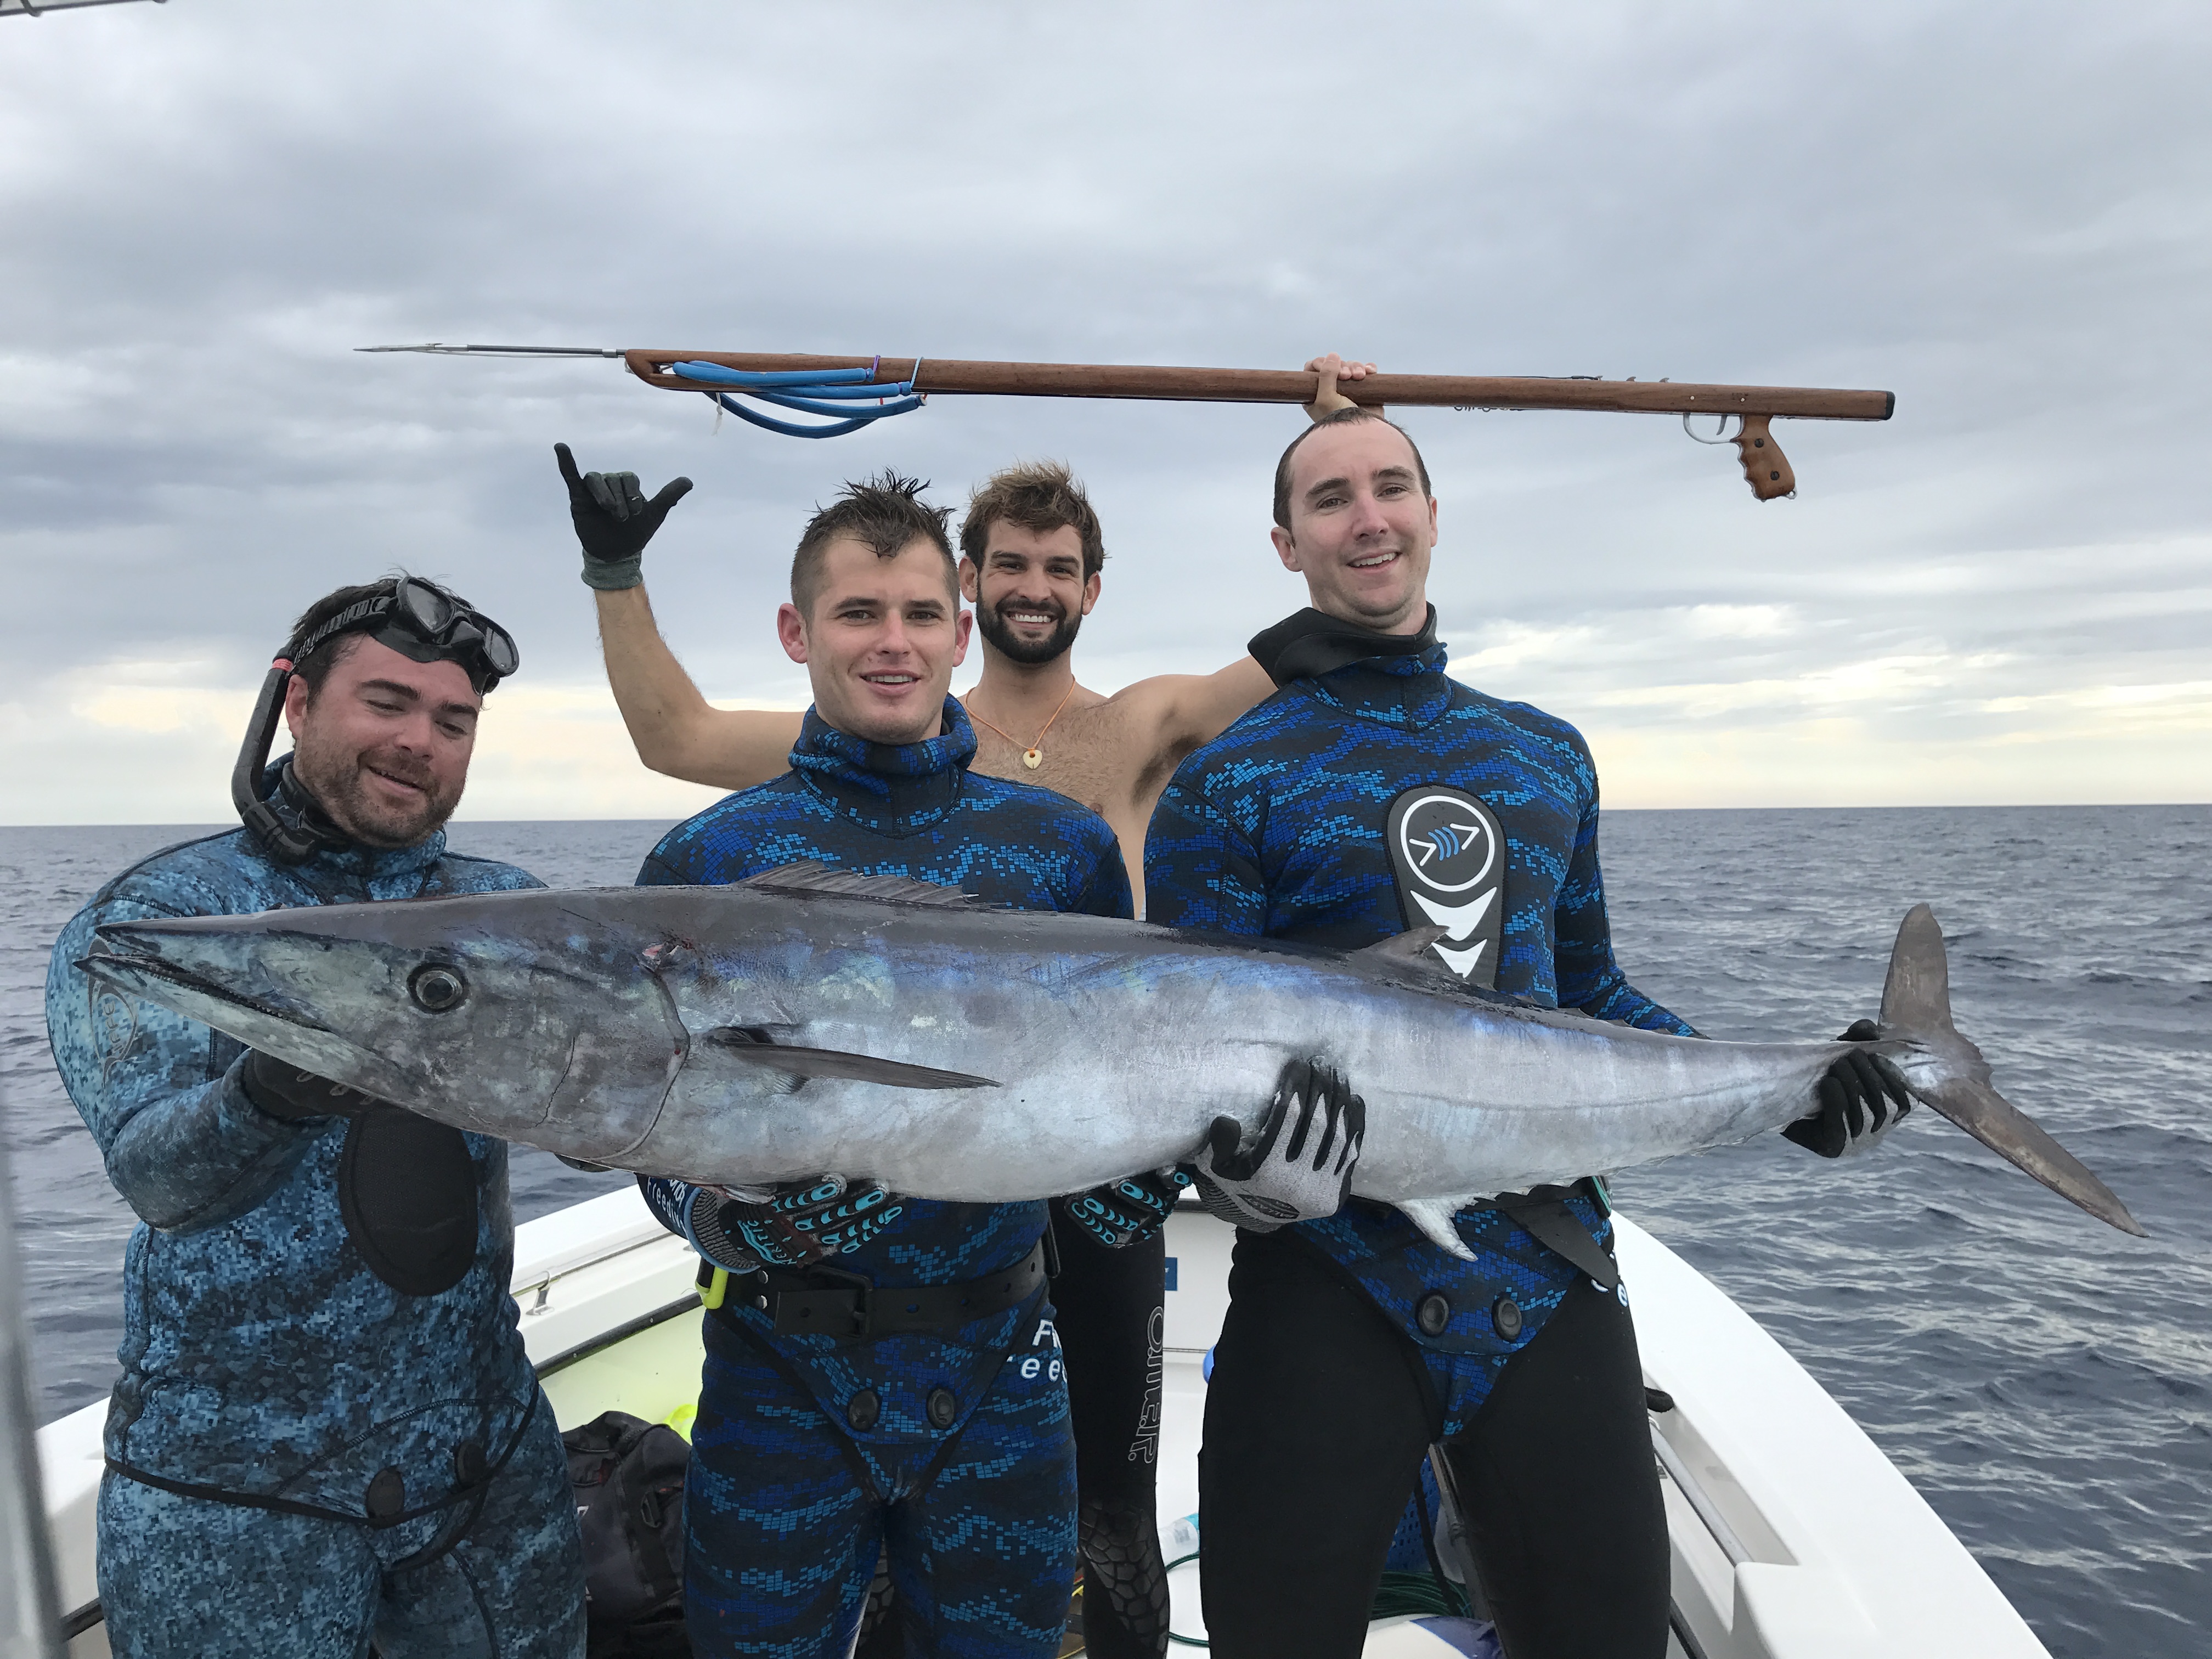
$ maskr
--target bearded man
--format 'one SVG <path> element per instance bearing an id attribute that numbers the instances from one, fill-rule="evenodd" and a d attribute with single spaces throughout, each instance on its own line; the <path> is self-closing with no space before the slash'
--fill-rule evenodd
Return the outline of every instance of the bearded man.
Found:
<path id="1" fill-rule="evenodd" d="M 538 886 L 519 868 L 450 853 L 441 829 L 461 798 L 485 694 L 519 664 L 507 633 L 443 587 L 404 576 L 331 592 L 307 609 L 270 671 L 235 781 L 246 827 L 166 848 L 113 878 L 61 933 L 46 981 L 49 1038 L 69 1093 L 101 1149 L 109 1177 L 140 1218 L 123 1262 L 125 1324 L 98 1509 L 99 1581 L 110 1647 L 128 1659 L 221 1653 L 352 1659 L 362 1654 L 581 1659 L 586 1638 L 581 1548 L 561 1442 L 517 1331 L 506 1144 L 442 1126 L 308 1073 L 174 1013 L 101 987 L 82 969 L 103 924 Z M 296 744 L 291 757 L 263 766 L 280 714 Z"/>

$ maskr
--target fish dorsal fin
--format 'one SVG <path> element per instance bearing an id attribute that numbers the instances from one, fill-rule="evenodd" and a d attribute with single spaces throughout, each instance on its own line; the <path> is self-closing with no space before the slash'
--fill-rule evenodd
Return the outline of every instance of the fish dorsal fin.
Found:
<path id="1" fill-rule="evenodd" d="M 971 908 L 979 903 L 975 896 L 956 888 L 899 876 L 864 874 L 837 869 L 816 860 L 784 865 L 745 878 L 738 885 L 774 891 L 866 897 L 897 903 Z"/>
<path id="2" fill-rule="evenodd" d="M 1351 960 L 1443 986 L 1462 988 L 1464 983 L 1452 967 L 1431 949 L 1448 938 L 1448 930 L 1441 926 L 1413 928 L 1351 953 Z"/>
<path id="3" fill-rule="evenodd" d="M 1355 957 L 1379 963 L 1387 963 L 1405 966 L 1427 965 L 1435 960 L 1424 956 L 1431 945 L 1447 937 L 1448 930 L 1442 927 L 1425 927 L 1407 930 L 1352 953 Z"/>

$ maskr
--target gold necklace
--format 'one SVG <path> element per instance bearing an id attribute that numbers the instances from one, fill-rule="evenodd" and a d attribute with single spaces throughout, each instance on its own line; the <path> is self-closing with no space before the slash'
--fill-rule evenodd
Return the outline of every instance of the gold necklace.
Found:
<path id="1" fill-rule="evenodd" d="M 1039 768 L 1042 760 L 1042 744 L 1047 733 L 1065 708 L 1075 688 L 1072 680 L 1071 684 L 1062 700 L 1040 731 L 1035 743 L 1022 750 L 1021 758 L 1024 767 L 1034 771 Z M 969 702 L 965 706 L 970 719 L 979 722 L 1011 744 L 1018 744 L 1018 739 L 979 714 Z"/>

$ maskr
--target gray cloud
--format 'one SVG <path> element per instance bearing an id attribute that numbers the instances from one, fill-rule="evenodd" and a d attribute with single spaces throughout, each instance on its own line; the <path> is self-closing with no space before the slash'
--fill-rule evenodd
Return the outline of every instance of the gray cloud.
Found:
<path id="1" fill-rule="evenodd" d="M 711 696 L 803 698 L 767 627 L 798 520 L 845 477 L 891 463 L 934 478 L 946 499 L 1012 454 L 1067 455 L 1091 483 L 1116 556 L 1084 649 L 1094 684 L 1221 661 L 1302 596 L 1265 547 L 1267 474 L 1296 419 L 1281 410 L 952 400 L 850 439 L 804 445 L 736 428 L 599 364 L 525 365 L 353 356 L 357 343 L 425 337 L 1280 365 L 1336 345 L 1399 368 L 1888 386 L 1900 395 L 1890 425 L 1783 424 L 1804 489 L 1794 503 L 1752 503 L 1727 451 L 1695 449 L 1664 419 L 1413 411 L 1445 515 L 1436 595 L 1462 662 L 1492 690 L 1546 702 L 1593 730 L 1618 799 L 1696 773 L 1713 799 L 1808 799 L 1793 752 L 1815 738 L 1864 799 L 1926 798 L 1974 750 L 1973 799 L 2061 799 L 2087 752 L 2097 791 L 2203 797 L 2212 681 L 2202 368 L 2212 250 L 2205 84 L 2212 27 L 2195 7 L 1840 6 L 1755 16 L 1733 7 L 1057 9 L 531 4 L 327 6 L 178 0 L 0 24 L 0 544 L 9 582 L 0 744 L 21 817 L 219 816 L 221 718 L 305 598 L 396 562 L 450 577 L 522 635 L 527 685 L 592 687 L 596 651 L 548 450 L 564 437 L 591 463 L 699 480 L 648 563 L 661 615 Z M 480 810 L 559 806 L 479 783 Z"/>

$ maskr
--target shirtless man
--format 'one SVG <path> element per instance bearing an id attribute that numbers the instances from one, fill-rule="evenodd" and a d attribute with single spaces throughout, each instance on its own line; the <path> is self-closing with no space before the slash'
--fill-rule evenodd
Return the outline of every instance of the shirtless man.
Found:
<path id="1" fill-rule="evenodd" d="M 1092 808 L 1116 830 L 1141 916 L 1143 841 L 1156 802 L 1178 763 L 1275 689 L 1249 654 L 1213 674 L 1157 675 L 1106 696 L 1077 682 L 1070 653 L 1082 621 L 1099 601 L 1105 552 L 1097 515 L 1066 467 L 1031 463 L 1001 471 L 976 492 L 960 533 L 962 593 L 975 607 L 985 666 L 979 682 L 961 699 L 977 730 L 974 772 L 1049 788 Z M 632 473 L 580 475 L 565 446 L 556 447 L 586 557 L 583 580 L 594 589 L 610 684 L 641 761 L 653 771 L 713 787 L 741 790 L 781 775 L 801 729 L 800 713 L 710 707 L 659 634 L 643 586 L 639 561 L 645 544 L 692 483 L 678 477 L 647 501 Z M 1305 365 L 1322 376 L 1310 419 L 1352 405 L 1335 385 L 1363 379 L 1374 367 L 1328 355 Z"/>

